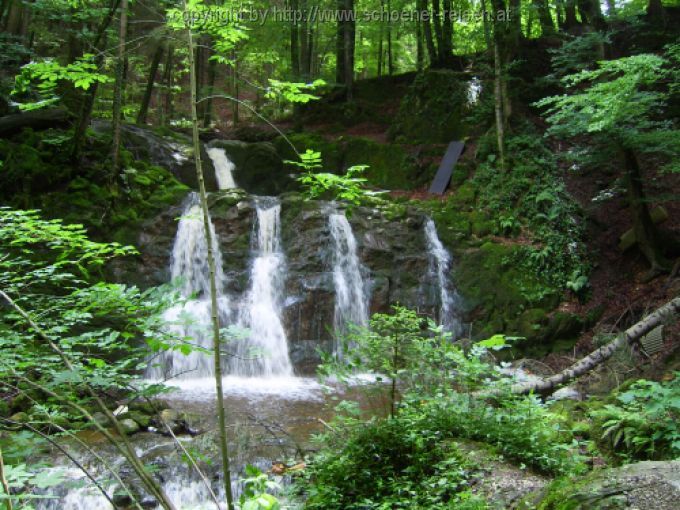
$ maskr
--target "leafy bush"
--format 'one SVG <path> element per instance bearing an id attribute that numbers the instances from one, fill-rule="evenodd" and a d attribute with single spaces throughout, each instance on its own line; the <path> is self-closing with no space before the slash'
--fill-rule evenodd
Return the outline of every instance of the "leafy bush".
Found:
<path id="1" fill-rule="evenodd" d="M 349 431 L 344 446 L 338 450 L 326 448 L 316 456 L 306 472 L 307 508 L 324 510 L 343 509 L 377 509 L 420 508 L 425 509 L 456 508 L 457 493 L 463 490 L 474 468 L 452 441 L 434 428 L 424 427 L 420 417 L 407 416 L 361 424 Z"/>
<path id="2" fill-rule="evenodd" d="M 512 155 L 509 173 L 501 172 L 491 163 L 481 164 L 474 178 L 475 185 L 479 192 L 479 205 L 488 212 L 499 218 L 498 234 L 514 234 L 520 232 L 524 226 L 532 241 L 530 245 L 521 246 L 516 260 L 528 270 L 544 279 L 549 286 L 561 289 L 573 288 L 569 284 L 575 275 L 585 277 L 578 282 L 578 293 L 586 289 L 589 266 L 583 241 L 585 230 L 577 204 L 569 195 L 559 173 L 556 159 L 534 130 L 525 126 L 525 133 L 507 139 L 508 153 Z"/>
<path id="3" fill-rule="evenodd" d="M 596 420 L 596 427 L 600 432 L 600 439 L 618 456 L 624 460 L 641 459 L 673 459 L 680 456 L 680 428 L 677 423 L 680 418 L 680 372 L 676 372 L 673 381 L 662 383 L 645 380 L 638 380 L 618 396 L 616 404 L 609 404 L 600 409 L 591 412 L 591 416 Z"/>

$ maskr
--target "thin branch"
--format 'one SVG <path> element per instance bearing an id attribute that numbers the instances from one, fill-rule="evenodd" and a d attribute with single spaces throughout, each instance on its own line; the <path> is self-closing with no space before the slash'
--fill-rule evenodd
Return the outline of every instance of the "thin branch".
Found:
<path id="1" fill-rule="evenodd" d="M 62 446 L 54 440 L 48 435 L 27 423 L 17 422 L 7 418 L 0 418 L 2 421 L 27 428 L 47 441 L 60 451 L 65 456 L 89 479 L 114 508 L 118 508 L 106 491 L 95 477 L 74 457 Z"/>

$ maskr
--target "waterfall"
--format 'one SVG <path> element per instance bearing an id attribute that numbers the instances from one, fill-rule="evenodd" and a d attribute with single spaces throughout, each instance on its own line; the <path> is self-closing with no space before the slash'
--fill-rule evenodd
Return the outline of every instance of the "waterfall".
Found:
<path id="1" fill-rule="evenodd" d="M 209 269 L 207 261 L 207 246 L 202 213 L 197 194 L 192 192 L 185 202 L 175 238 L 170 263 L 171 280 L 179 285 L 178 289 L 185 301 L 171 307 L 164 313 L 163 318 L 166 323 L 166 332 L 177 339 L 184 339 L 194 345 L 207 349 L 212 349 L 211 311 Z M 150 366 L 146 375 L 155 380 L 174 375 L 182 379 L 210 376 L 214 373 L 213 360 L 211 355 L 195 350 L 187 355 L 177 351 L 166 351 L 152 364 L 160 366 Z M 226 278 L 222 269 L 222 260 L 215 231 L 211 220 L 210 229 L 216 269 L 216 280 L 218 295 L 218 313 L 223 320 L 229 315 L 229 299 L 223 292 Z"/>
<path id="2" fill-rule="evenodd" d="M 329 225 L 333 250 L 333 276 L 335 289 L 334 326 L 336 333 L 341 335 L 347 331 L 347 326 L 351 323 L 363 326 L 368 325 L 369 306 L 362 276 L 362 266 L 358 256 L 357 243 L 349 222 L 344 214 L 334 212 L 329 215 Z M 339 354 L 337 346 L 335 352 Z"/>
<path id="3" fill-rule="evenodd" d="M 468 83 L 467 95 L 468 105 L 470 106 L 475 105 L 478 101 L 482 91 L 482 86 L 481 82 L 477 76 L 473 76 L 471 80 Z"/>
<path id="4" fill-rule="evenodd" d="M 439 239 L 434 221 L 428 218 L 425 224 L 426 245 L 430 262 L 430 275 L 436 278 L 439 294 L 440 307 L 439 312 L 439 322 L 444 326 L 445 330 L 451 332 L 454 338 L 460 335 L 462 327 L 458 315 L 460 302 L 460 298 L 455 289 L 451 289 L 447 276 L 450 270 L 451 264 L 451 259 L 450 255 Z"/>
<path id="5" fill-rule="evenodd" d="M 247 340 L 238 340 L 228 349 L 236 355 L 230 359 L 230 372 L 235 375 L 268 377 L 275 376 L 291 376 L 293 371 L 288 352 L 287 336 L 282 323 L 281 312 L 286 271 L 286 263 L 281 244 L 280 214 L 281 206 L 277 199 L 266 197 L 258 197 L 256 201 L 257 223 L 257 232 L 254 249 L 254 258 L 250 274 L 251 286 L 240 313 L 239 326 L 248 330 Z"/>
<path id="6" fill-rule="evenodd" d="M 214 166 L 217 183 L 220 190 L 233 189 L 238 187 L 233 177 L 233 171 L 235 167 L 234 163 L 228 158 L 224 149 L 217 147 L 207 148 L 207 153 L 212 161 Z"/>

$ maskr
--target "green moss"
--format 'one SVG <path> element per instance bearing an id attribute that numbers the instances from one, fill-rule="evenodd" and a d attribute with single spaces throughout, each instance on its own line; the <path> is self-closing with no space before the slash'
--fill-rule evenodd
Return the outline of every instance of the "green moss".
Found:
<path id="1" fill-rule="evenodd" d="M 401 102 L 399 111 L 390 130 L 390 135 L 394 140 L 412 143 L 447 143 L 455 139 L 459 139 L 463 134 L 461 118 L 467 101 L 467 79 L 465 75 L 447 70 L 428 70 L 417 75 Z"/>
<path id="2" fill-rule="evenodd" d="M 472 211 L 469 215 L 470 220 L 471 224 L 471 229 L 472 233 L 476 236 L 481 237 L 487 236 L 493 233 L 495 225 L 493 221 L 484 213 L 480 211 Z"/>

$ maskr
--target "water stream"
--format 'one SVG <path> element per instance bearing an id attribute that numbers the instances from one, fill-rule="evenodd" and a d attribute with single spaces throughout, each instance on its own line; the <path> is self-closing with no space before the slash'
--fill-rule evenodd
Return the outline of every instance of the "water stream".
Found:
<path id="1" fill-rule="evenodd" d="M 237 188 L 237 185 L 234 179 L 233 174 L 235 167 L 234 163 L 228 158 L 224 149 L 216 147 L 207 148 L 207 155 L 211 158 L 215 170 L 215 174 L 219 190 L 224 190 Z"/>
<path id="2" fill-rule="evenodd" d="M 365 270 L 360 261 L 358 254 L 357 243 L 350 224 L 344 213 L 332 212 L 329 216 L 329 225 L 332 242 L 333 256 L 333 278 L 335 290 L 335 300 L 333 325 L 337 336 L 346 333 L 350 324 L 364 326 L 368 324 L 369 308 L 367 294 L 362 274 Z M 336 355 L 342 356 L 338 345 L 336 343 Z"/>
<path id="3" fill-rule="evenodd" d="M 231 349 L 234 353 L 229 362 L 230 372 L 239 376 L 254 377 L 292 376 L 293 371 L 288 352 L 288 342 L 281 317 L 281 312 L 286 271 L 285 256 L 282 249 L 280 217 L 281 205 L 277 199 L 269 197 L 258 197 L 256 201 L 257 227 L 253 252 L 254 256 L 250 275 L 251 285 L 240 312 L 239 326 L 247 331 L 247 341 L 235 341 Z"/>
<path id="4" fill-rule="evenodd" d="M 430 261 L 430 275 L 436 280 L 439 292 L 439 313 L 438 320 L 441 325 L 456 338 L 460 335 L 462 328 L 459 316 L 460 302 L 460 298 L 458 294 L 450 284 L 449 275 L 451 267 L 451 256 L 439 239 L 434 221 L 429 217 L 425 223 L 425 230 L 426 244 Z"/>

